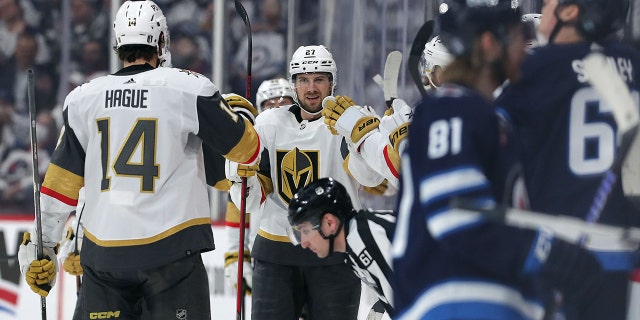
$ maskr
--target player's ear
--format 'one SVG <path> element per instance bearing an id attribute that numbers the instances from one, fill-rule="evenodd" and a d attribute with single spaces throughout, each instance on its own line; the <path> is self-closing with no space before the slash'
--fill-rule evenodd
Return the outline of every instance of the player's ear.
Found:
<path id="1" fill-rule="evenodd" d="M 333 229 L 337 227 L 338 223 L 337 217 L 331 213 L 328 213 L 323 216 L 323 223 L 329 227 L 331 231 L 335 231 Z"/>
<path id="2" fill-rule="evenodd" d="M 580 11 L 580 9 L 578 5 L 574 3 L 570 4 L 568 4 L 563 6 L 556 9 L 561 21 L 566 22 L 568 22 L 577 21 Z"/>
<path id="3" fill-rule="evenodd" d="M 501 45 L 493 33 L 489 31 L 485 31 L 480 35 L 479 39 L 479 43 L 480 47 L 483 57 L 484 61 L 490 63 L 495 61 L 500 58 L 503 51 Z"/>

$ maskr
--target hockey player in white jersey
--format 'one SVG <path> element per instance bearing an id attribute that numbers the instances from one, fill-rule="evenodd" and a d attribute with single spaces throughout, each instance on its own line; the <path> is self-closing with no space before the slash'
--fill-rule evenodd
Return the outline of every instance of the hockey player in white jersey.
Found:
<path id="1" fill-rule="evenodd" d="M 292 105 L 294 102 L 294 94 L 288 81 L 283 78 L 275 78 L 263 81 L 258 88 L 256 95 L 256 106 L 260 112 L 271 108 L 275 108 L 286 105 Z"/>
<path id="2" fill-rule="evenodd" d="M 349 138 L 353 132 L 357 132 L 357 127 L 373 117 L 377 117 L 371 107 L 357 106 L 350 98 L 346 97 L 327 97 L 324 103 L 323 115 L 326 123 L 333 132 L 337 132 L 342 135 L 350 142 L 352 153 L 357 153 L 364 159 L 371 168 L 386 178 L 393 190 L 397 190 L 400 168 L 399 154 L 403 151 L 414 109 L 401 99 L 394 99 L 391 108 L 385 111 L 384 115 L 380 120 L 379 130 L 373 130 L 356 142 Z M 441 76 L 446 65 L 451 62 L 452 57 L 438 36 L 434 36 L 425 46 L 421 57 L 419 66 L 421 75 L 429 92 L 437 90 L 442 83 Z"/>
<path id="3" fill-rule="evenodd" d="M 425 47 L 419 61 L 419 69 L 424 85 L 429 93 L 437 89 L 443 84 L 442 75 L 444 68 L 454 59 L 442 43 L 440 37 L 436 35 L 430 41 L 425 44 Z"/>
<path id="4" fill-rule="evenodd" d="M 297 190 L 323 177 L 332 177 L 343 184 L 358 209 L 360 208 L 357 191 L 359 181 L 363 185 L 376 186 L 385 179 L 367 168 L 358 155 L 349 154 L 348 149 L 341 136 L 332 135 L 321 119 L 322 99 L 332 94 L 337 83 L 337 68 L 331 53 L 323 45 L 300 46 L 294 53 L 290 62 L 289 79 L 296 101 L 295 105 L 265 110 L 257 116 L 255 127 L 265 148 L 261 158 L 257 175 L 248 178 L 247 212 L 256 212 L 258 204 L 263 203 L 259 230 L 254 242 L 251 254 L 254 261 L 252 296 L 252 320 L 296 319 L 305 305 L 310 319 L 356 319 L 360 295 L 360 281 L 339 257 L 319 258 L 310 252 L 290 243 L 286 231 L 289 226 L 287 208 L 290 201 Z M 240 205 L 240 184 L 235 182 L 230 191 L 235 204 Z M 377 123 L 373 123 L 362 130 L 372 130 L 377 127 Z M 230 181 L 241 181 L 230 172 Z M 340 280 L 328 282 L 324 281 L 327 277 Z"/>
<path id="5" fill-rule="evenodd" d="M 84 186 L 86 197 L 81 221 L 84 228 L 81 265 L 83 270 L 82 305 L 82 319 L 94 319 L 105 311 L 127 319 L 139 319 L 144 312 L 152 319 L 174 319 L 177 314 L 189 319 L 210 319 L 211 315 L 207 274 L 200 253 L 214 249 L 205 173 L 207 169 L 203 147 L 240 163 L 251 164 L 258 160 L 261 148 L 259 138 L 250 123 L 232 111 L 221 96 L 216 86 L 203 76 L 188 70 L 160 67 L 167 62 L 169 38 L 165 16 L 153 1 L 125 1 L 117 12 L 114 23 L 116 52 L 125 66 L 114 74 L 95 79 L 74 89 L 65 99 L 63 111 L 63 129 L 41 188 L 42 229 L 26 232 L 18 253 L 21 271 L 32 290 L 44 297 L 55 283 L 57 268 L 55 249 L 68 216 L 76 207 L 79 189 Z M 37 232 L 42 232 L 45 259 L 36 258 Z"/>
<path id="6" fill-rule="evenodd" d="M 376 291 L 381 302 L 388 314 L 393 314 L 392 293 L 390 281 L 392 272 L 390 252 L 391 236 L 395 223 L 395 217 L 390 211 L 378 212 L 367 210 L 355 210 L 346 189 L 337 181 L 331 178 L 322 178 L 299 190 L 289 204 L 289 221 L 291 226 L 288 230 L 288 234 L 293 244 L 312 251 L 320 258 L 325 258 L 329 256 L 342 256 L 346 253 L 345 263 L 349 265 L 357 276 L 367 285 Z"/>

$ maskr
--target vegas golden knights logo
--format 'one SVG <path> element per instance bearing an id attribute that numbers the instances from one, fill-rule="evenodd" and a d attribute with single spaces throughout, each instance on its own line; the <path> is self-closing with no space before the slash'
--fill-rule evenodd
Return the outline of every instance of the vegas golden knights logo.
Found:
<path id="1" fill-rule="evenodd" d="M 297 190 L 318 179 L 319 171 L 319 150 L 302 150 L 295 148 L 292 150 L 276 150 L 277 172 L 277 185 L 278 193 L 283 201 L 288 204 Z"/>

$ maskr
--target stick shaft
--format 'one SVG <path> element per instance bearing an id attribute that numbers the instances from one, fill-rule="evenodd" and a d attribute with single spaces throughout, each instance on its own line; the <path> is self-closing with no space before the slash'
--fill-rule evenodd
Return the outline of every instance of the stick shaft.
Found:
<path id="1" fill-rule="evenodd" d="M 244 298 L 246 287 L 243 276 L 244 254 L 245 226 L 246 209 L 247 187 L 247 178 L 242 176 L 241 189 L 240 226 L 239 235 L 238 258 L 237 296 L 237 313 L 236 318 L 240 320 L 244 319 Z M 235 8 L 237 12 L 241 17 L 246 27 L 248 43 L 247 68 L 247 76 L 246 99 L 250 101 L 251 95 L 251 80 L 252 58 L 252 39 L 251 26 L 247 12 L 241 3 L 237 0 L 235 2 Z"/>
<path id="2" fill-rule="evenodd" d="M 38 259 L 43 259 L 42 233 L 42 220 L 40 206 L 40 184 L 38 164 L 38 151 L 36 131 L 36 117 L 35 96 L 34 73 L 30 68 L 27 72 L 28 87 L 27 88 L 30 122 L 30 133 L 32 157 L 33 185 L 34 193 L 34 205 L 36 222 L 37 254 Z M 42 319 L 46 320 L 47 316 L 46 311 L 46 297 L 41 297 L 41 303 Z"/>

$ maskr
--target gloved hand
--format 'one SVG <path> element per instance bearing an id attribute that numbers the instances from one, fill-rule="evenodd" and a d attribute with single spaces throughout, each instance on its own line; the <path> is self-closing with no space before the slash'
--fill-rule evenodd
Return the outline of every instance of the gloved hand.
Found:
<path id="1" fill-rule="evenodd" d="M 408 136 L 408 128 L 413 116 L 413 110 L 403 99 L 395 99 L 392 104 L 392 108 L 386 110 L 385 113 L 380 122 L 380 132 L 389 136 L 390 144 L 399 152 L 401 152 L 400 148 L 402 148 L 402 143 Z"/>
<path id="2" fill-rule="evenodd" d="M 333 134 L 336 132 L 345 137 L 347 141 L 353 144 L 357 147 L 370 135 L 377 131 L 380 121 L 376 113 L 371 107 L 365 106 L 357 106 L 348 96 L 328 96 L 323 99 L 323 106 L 322 115 L 325 117 L 324 122 Z"/>
<path id="3" fill-rule="evenodd" d="M 397 190 L 390 185 L 388 180 L 384 179 L 378 186 L 373 187 L 363 186 L 363 190 L 371 194 L 381 196 L 391 196 L 396 194 Z"/>
<path id="4" fill-rule="evenodd" d="M 243 97 L 237 94 L 233 93 L 226 94 L 222 94 L 222 96 L 233 111 L 247 119 L 253 124 L 255 123 L 255 118 L 258 114 L 257 110 L 250 101 Z"/>
<path id="5" fill-rule="evenodd" d="M 225 276 L 227 284 L 233 289 L 237 289 L 238 269 L 238 251 L 232 252 L 225 252 Z M 249 250 L 245 248 L 243 256 L 243 277 L 246 284 L 246 291 L 248 295 L 251 295 L 252 281 L 252 273 L 251 258 Z"/>
<path id="6" fill-rule="evenodd" d="M 242 165 L 236 162 L 225 159 L 225 174 L 228 180 L 232 181 L 230 182 L 240 183 L 243 177 L 248 178 L 256 175 L 259 168 L 259 164 L 255 164 L 251 166 Z"/>
<path id="7" fill-rule="evenodd" d="M 18 251 L 18 257 L 21 273 L 24 277 L 31 290 L 43 297 L 47 297 L 51 289 L 55 283 L 58 269 L 58 261 L 56 255 L 57 249 L 57 244 L 47 242 L 43 241 L 43 258 L 38 260 L 37 253 L 37 245 L 30 238 L 30 232 L 24 232 L 23 239 Z"/>
<path id="8" fill-rule="evenodd" d="M 72 226 L 68 226 L 66 230 L 65 237 L 61 243 L 59 254 L 65 260 L 61 261 L 61 262 L 65 271 L 75 276 L 82 275 L 83 271 L 82 267 L 80 264 L 80 251 L 82 240 L 82 235 L 80 235 L 77 241 L 78 247 L 76 251 L 76 236 Z M 81 228 L 79 233 L 82 234 L 82 230 Z"/>
<path id="9" fill-rule="evenodd" d="M 541 232 L 538 235 L 537 242 L 535 248 L 535 255 L 539 258 L 542 263 L 540 270 L 540 275 L 549 282 L 552 286 L 561 291 L 565 299 L 580 306 L 587 306 L 598 292 L 601 286 L 604 282 L 604 275 L 602 266 L 594 255 L 582 247 L 552 236 L 547 232 Z"/>

